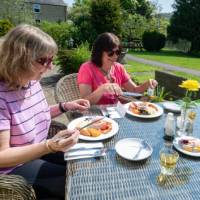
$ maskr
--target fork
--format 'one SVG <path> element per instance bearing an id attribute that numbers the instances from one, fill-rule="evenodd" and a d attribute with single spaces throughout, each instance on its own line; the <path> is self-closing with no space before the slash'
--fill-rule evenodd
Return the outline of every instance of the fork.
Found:
<path id="1" fill-rule="evenodd" d="M 141 145 L 138 150 L 137 153 L 133 156 L 133 160 L 134 159 L 138 157 L 140 153 L 143 148 L 146 149 L 148 147 L 147 143 L 143 140 L 142 139 Z"/>

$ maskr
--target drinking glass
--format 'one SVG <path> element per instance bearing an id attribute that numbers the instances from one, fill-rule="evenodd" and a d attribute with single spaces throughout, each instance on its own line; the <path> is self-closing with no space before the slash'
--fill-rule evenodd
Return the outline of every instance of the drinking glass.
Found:
<path id="1" fill-rule="evenodd" d="M 170 143 L 166 142 L 164 148 L 161 149 L 160 154 L 160 160 L 161 174 L 168 175 L 172 175 L 174 172 L 178 161 L 179 155 L 174 149 L 173 151 L 172 144 Z"/>

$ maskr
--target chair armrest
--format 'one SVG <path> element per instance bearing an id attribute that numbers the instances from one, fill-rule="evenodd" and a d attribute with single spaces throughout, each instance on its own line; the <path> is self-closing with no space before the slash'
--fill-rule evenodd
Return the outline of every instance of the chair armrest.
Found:
<path id="1" fill-rule="evenodd" d="M 49 138 L 51 138 L 58 133 L 58 132 L 67 128 L 64 124 L 57 121 L 54 121 L 54 119 L 51 123 L 49 130 L 48 137 Z"/>
<path id="2" fill-rule="evenodd" d="M 14 199 L 21 200 L 27 199 L 28 200 L 36 200 L 36 196 L 34 190 L 26 181 L 23 177 L 16 175 L 0 175 L 0 199 L 6 200 L 10 200 Z"/>
<path id="3" fill-rule="evenodd" d="M 0 175 L 0 199 L 7 200 L 15 200 L 13 199 L 22 200 L 36 200 L 36 196 L 34 190 L 26 181 L 22 176 L 16 175 Z M 66 127 L 65 125 L 61 123 L 56 121 L 52 121 L 50 126 L 49 131 L 48 138 L 50 138 L 54 136 L 58 131 L 66 129 Z"/>

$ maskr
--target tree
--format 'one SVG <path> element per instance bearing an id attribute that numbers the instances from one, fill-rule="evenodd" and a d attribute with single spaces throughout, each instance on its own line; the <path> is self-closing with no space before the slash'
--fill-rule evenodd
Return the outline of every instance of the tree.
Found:
<path id="1" fill-rule="evenodd" d="M 120 4 L 122 9 L 126 10 L 129 14 L 137 14 L 141 15 L 146 18 L 150 18 L 153 11 L 154 7 L 149 1 L 143 0 L 120 0 Z"/>
<path id="2" fill-rule="evenodd" d="M 90 44 L 93 43 L 94 40 L 96 36 L 96 33 L 92 26 L 91 22 L 90 3 L 91 3 L 90 0 L 76 0 L 71 9 L 70 10 L 68 18 L 74 23 L 76 30 L 74 36 L 73 34 L 73 39 L 74 39 L 76 46 L 78 43 L 78 45 L 82 43 L 83 42 L 89 42 Z"/>
<path id="3" fill-rule="evenodd" d="M 128 14 L 122 25 L 123 29 L 122 33 L 123 35 L 123 41 L 131 42 L 132 40 L 137 39 L 141 39 L 143 34 L 146 29 L 146 18 L 140 15 L 136 14 Z"/>
<path id="4" fill-rule="evenodd" d="M 119 0 L 111 0 L 113 1 L 107 0 L 96 0 L 91 2 L 91 22 L 93 27 L 97 33 L 98 34 L 102 33 L 103 32 L 112 32 L 119 36 L 121 36 L 122 26 L 121 28 L 122 23 L 122 19 Z"/>
<path id="5" fill-rule="evenodd" d="M 139 14 L 147 18 L 147 19 L 150 18 L 153 11 L 153 7 L 149 1 L 143 0 L 138 0 L 138 4 L 136 8 L 137 15 L 138 14 Z"/>
<path id="6" fill-rule="evenodd" d="M 168 38 L 177 43 L 178 39 L 185 39 L 191 42 L 191 47 L 190 52 L 198 52 L 200 49 L 200 11 L 199 13 L 200 7 L 200 1 L 198 0 L 189 0 L 191 1 L 185 0 L 175 0 L 174 8 L 175 10 L 173 15 L 170 21 L 170 25 L 168 27 Z"/>

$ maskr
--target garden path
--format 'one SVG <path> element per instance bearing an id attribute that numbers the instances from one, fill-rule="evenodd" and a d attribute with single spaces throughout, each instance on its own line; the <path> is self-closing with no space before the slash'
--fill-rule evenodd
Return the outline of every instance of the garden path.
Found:
<path id="1" fill-rule="evenodd" d="M 179 66 L 175 66 L 170 64 L 162 63 L 157 61 L 153 61 L 137 57 L 133 55 L 127 54 L 126 53 L 125 59 L 134 61 L 145 64 L 155 66 L 162 67 L 167 70 L 172 71 L 176 71 L 183 72 L 189 74 L 195 75 L 196 76 L 200 76 L 200 71 L 186 68 Z"/>

